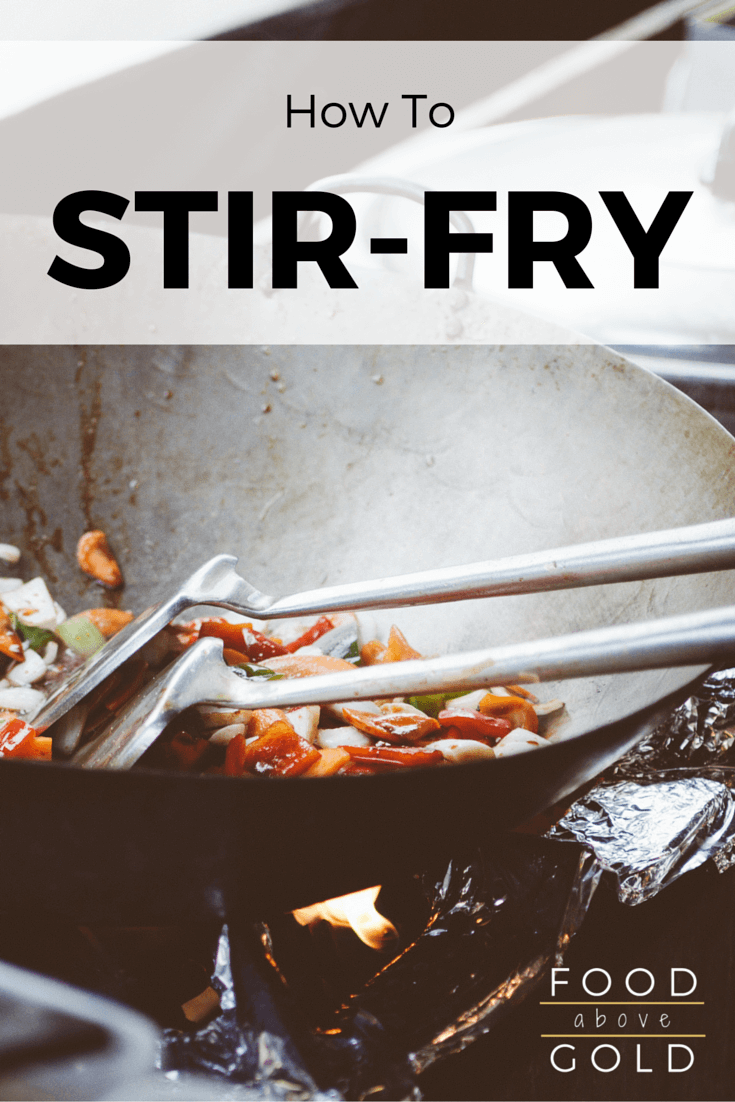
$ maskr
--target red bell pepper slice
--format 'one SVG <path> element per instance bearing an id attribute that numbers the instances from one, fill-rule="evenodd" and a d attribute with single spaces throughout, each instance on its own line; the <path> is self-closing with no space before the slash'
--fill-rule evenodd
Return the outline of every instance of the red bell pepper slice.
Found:
<path id="1" fill-rule="evenodd" d="M 246 661 L 258 662 L 265 658 L 288 653 L 287 649 L 281 644 L 257 631 L 248 623 L 233 624 L 223 618 L 208 618 L 201 621 L 198 638 L 211 636 L 222 639 L 226 648 L 246 654 Z"/>
<path id="2" fill-rule="evenodd" d="M 508 719 L 482 714 L 475 710 L 449 707 L 439 713 L 438 720 L 441 725 L 446 728 L 452 727 L 458 729 L 462 736 L 479 739 L 493 743 L 504 737 L 514 727 Z"/>
<path id="3" fill-rule="evenodd" d="M 290 653 L 293 653 L 302 647 L 310 645 L 317 641 L 323 635 L 332 630 L 333 626 L 332 620 L 325 616 L 321 616 L 311 628 L 307 629 L 304 633 L 291 643 L 285 645 L 285 650 Z"/>
<path id="4" fill-rule="evenodd" d="M 411 747 L 381 746 L 344 746 L 344 748 L 358 764 L 382 767 L 421 766 L 437 765 L 443 762 L 444 758 L 441 752 Z"/>
<path id="5" fill-rule="evenodd" d="M 295 733 L 289 724 L 278 722 L 271 726 L 264 736 L 247 745 L 242 735 L 236 735 L 228 745 L 226 754 L 225 771 L 232 776 L 248 772 L 263 776 L 295 776 L 304 772 L 320 758 L 319 750 Z"/>
<path id="6" fill-rule="evenodd" d="M 14 718 L 5 722 L 0 729 L 0 756 L 5 757 L 46 759 L 51 760 L 52 741 L 51 737 L 39 736 L 33 727 L 18 718 Z"/>
<path id="7" fill-rule="evenodd" d="M 353 708 L 343 707 L 343 714 L 348 721 L 359 730 L 381 740 L 397 743 L 414 743 L 427 736 L 431 732 L 439 730 L 440 724 L 437 720 L 419 713 L 400 712 L 377 714 L 359 711 L 359 707 Z"/>

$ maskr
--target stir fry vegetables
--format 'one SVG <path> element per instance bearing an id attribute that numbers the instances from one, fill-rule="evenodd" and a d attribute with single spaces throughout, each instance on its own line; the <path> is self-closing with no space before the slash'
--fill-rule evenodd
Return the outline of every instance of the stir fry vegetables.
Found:
<path id="1" fill-rule="evenodd" d="M 316 706 L 255 709 L 200 705 L 186 711 L 170 725 L 140 761 L 139 766 L 234 776 L 310 777 L 367 775 L 500 757 L 543 745 L 545 717 L 564 707 L 561 701 L 540 702 L 520 686 L 490 686 L 470 693 L 444 693 Z M 355 666 L 422 658 L 396 626 L 391 627 L 387 641 L 364 639 L 356 616 L 345 613 L 268 624 L 248 622 L 243 617 L 228 613 L 170 625 L 91 693 L 77 719 L 79 746 L 99 733 L 160 669 L 199 639 L 212 636 L 222 640 L 224 660 L 250 678 L 292 678 L 354 670 Z M 29 721 L 56 683 L 132 620 L 133 613 L 112 608 L 91 608 L 67 618 L 40 577 L 27 582 L 0 577 L 0 757 L 50 759 L 52 738 L 36 733 Z M 79 567 L 106 587 L 121 585 L 122 577 L 102 531 L 83 535 L 78 548 Z"/>

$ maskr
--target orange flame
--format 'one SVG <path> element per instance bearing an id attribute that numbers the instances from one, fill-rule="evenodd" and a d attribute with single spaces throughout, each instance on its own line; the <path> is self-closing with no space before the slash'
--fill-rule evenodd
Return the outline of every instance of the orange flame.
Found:
<path id="1" fill-rule="evenodd" d="M 382 949 L 392 940 L 398 938 L 398 933 L 394 925 L 377 911 L 375 902 L 381 889 L 380 885 L 321 902 L 292 912 L 298 923 L 303 926 L 313 927 L 321 921 L 327 921 L 333 926 L 351 928 L 365 944 L 374 949 Z"/>

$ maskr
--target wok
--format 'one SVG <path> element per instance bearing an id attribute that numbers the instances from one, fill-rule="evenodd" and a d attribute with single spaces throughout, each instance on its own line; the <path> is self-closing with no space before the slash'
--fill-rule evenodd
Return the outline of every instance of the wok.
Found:
<path id="1" fill-rule="evenodd" d="M 139 612 L 210 555 L 226 551 L 239 556 L 242 571 L 257 587 L 277 593 L 722 518 L 731 513 L 735 486 L 733 440 L 709 415 L 663 381 L 602 347 L 356 347 L 22 347 L 3 349 L 3 539 L 22 545 L 24 577 L 41 572 L 68 613 L 100 603 L 99 590 L 78 572 L 74 559 L 75 540 L 89 526 L 105 529 L 127 579 L 122 605 Z M 84 922 L 165 922 L 302 905 L 413 870 L 462 841 L 519 824 L 598 773 L 651 728 L 703 670 L 694 667 L 578 680 L 541 688 L 542 697 L 560 696 L 568 703 L 555 734 L 569 736 L 542 750 L 486 763 L 371 777 L 278 780 L 80 770 L 66 765 L 0 761 L 0 891 L 12 907 L 50 910 Z M 733 571 L 374 613 L 378 629 L 397 621 L 413 645 L 427 656 L 716 606 L 733 601 Z"/>

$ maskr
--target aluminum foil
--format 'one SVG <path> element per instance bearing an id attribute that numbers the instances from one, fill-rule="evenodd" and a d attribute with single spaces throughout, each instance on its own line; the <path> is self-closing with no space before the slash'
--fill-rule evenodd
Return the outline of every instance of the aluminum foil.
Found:
<path id="1" fill-rule="evenodd" d="M 194 1031 L 165 1030 L 161 1055 L 161 1070 L 170 1075 L 207 1073 L 233 1084 L 232 1098 L 242 1097 L 237 1088 L 246 1086 L 254 1097 L 281 1102 L 302 1102 L 310 1099 L 334 1102 L 342 1096 L 333 1091 L 322 1092 L 305 1067 L 287 1030 L 283 1028 L 278 1032 L 268 1028 L 267 1013 L 247 1015 L 240 1006 L 233 970 L 229 929 L 224 926 L 218 942 L 212 976 L 212 985 L 219 995 L 220 1011 L 213 1019 Z M 218 1092 L 216 1097 L 228 1097 Z M 251 991 L 248 1002 L 254 997 Z"/>
<path id="2" fill-rule="evenodd" d="M 268 976 L 255 958 L 256 943 L 244 930 L 222 930 L 212 981 L 220 993 L 222 1012 L 204 1027 L 188 1033 L 167 1030 L 162 1064 L 164 1069 L 213 1074 L 234 1084 L 259 1086 L 265 1098 L 361 1099 L 379 1096 L 394 1099 L 420 1099 L 417 1076 L 435 1060 L 463 1049 L 534 988 L 550 965 L 559 960 L 585 913 L 600 876 L 600 867 L 588 850 L 575 844 L 563 845 L 533 836 L 516 834 L 497 837 L 483 850 L 472 848 L 445 867 L 424 873 L 420 886 L 429 909 L 424 929 L 387 964 L 376 954 L 375 973 L 368 983 L 341 1004 L 315 1016 L 311 1000 L 299 997 L 298 978 L 278 966 L 279 940 L 266 925 L 256 929 Z M 243 967 L 243 936 L 247 942 L 247 993 L 236 980 Z M 266 1015 L 277 1031 L 262 1030 L 264 999 L 268 1006 Z"/>
<path id="3" fill-rule="evenodd" d="M 720 872 L 735 864 L 735 670 L 727 669 L 710 674 L 697 692 L 672 713 L 671 717 L 616 765 L 603 781 L 576 801 L 549 834 L 552 839 L 572 839 L 590 846 L 602 866 L 615 877 L 620 901 L 634 906 L 650 898 L 678 877 L 711 859 Z"/>
<path id="4" fill-rule="evenodd" d="M 613 775 L 630 779 L 645 779 L 654 770 L 688 766 L 693 768 L 735 763 L 735 669 L 729 668 L 710 674 L 697 692 L 675 710 L 672 715 L 616 765 Z"/>

